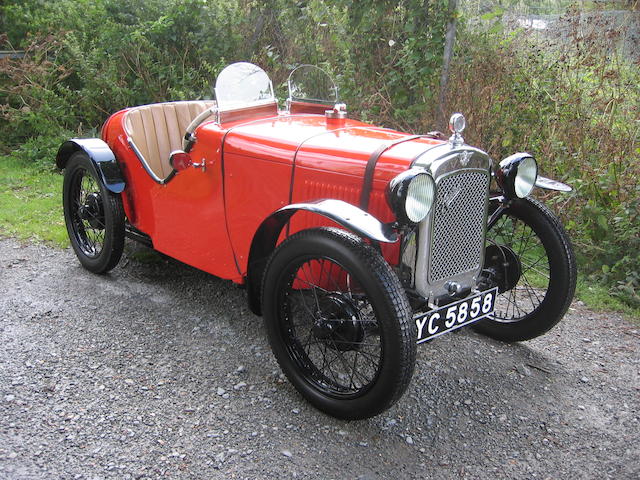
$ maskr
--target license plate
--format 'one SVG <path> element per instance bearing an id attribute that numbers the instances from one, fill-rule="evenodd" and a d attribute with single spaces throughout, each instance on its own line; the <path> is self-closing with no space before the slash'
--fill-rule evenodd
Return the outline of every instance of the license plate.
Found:
<path id="1" fill-rule="evenodd" d="M 422 343 L 432 339 L 450 331 L 460 328 L 492 315 L 494 311 L 497 287 L 460 301 L 447 305 L 435 310 L 432 310 L 415 318 L 418 333 L 417 338 L 417 343 Z"/>

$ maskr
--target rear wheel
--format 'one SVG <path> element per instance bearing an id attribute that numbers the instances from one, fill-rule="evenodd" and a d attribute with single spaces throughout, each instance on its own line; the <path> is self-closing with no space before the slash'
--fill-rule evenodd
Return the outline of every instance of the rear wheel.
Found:
<path id="1" fill-rule="evenodd" d="M 322 411 L 341 419 L 359 419 L 371 417 L 390 407 L 402 396 L 410 381 L 414 368 L 416 348 L 416 334 L 408 301 L 397 277 L 381 256 L 358 237 L 338 229 L 322 228 L 299 232 L 282 243 L 271 257 L 263 281 L 263 311 L 270 343 L 275 356 L 288 379 L 305 398 Z"/>
<path id="2" fill-rule="evenodd" d="M 561 224 L 548 208 L 535 199 L 516 199 L 490 227 L 487 237 L 484 271 L 491 283 L 498 286 L 499 291 L 493 317 L 475 324 L 475 329 L 491 337 L 505 341 L 519 341 L 534 338 L 548 331 L 559 322 L 566 312 L 574 295 L 576 283 L 576 265 L 573 250 L 569 238 Z"/>
<path id="3" fill-rule="evenodd" d="M 105 188 L 91 160 L 85 152 L 76 152 L 70 157 L 65 170 L 63 189 L 63 204 L 65 221 L 71 244 L 81 264 L 88 270 L 95 273 L 105 273 L 116 266 L 123 252 L 125 226 L 122 199 Z"/>

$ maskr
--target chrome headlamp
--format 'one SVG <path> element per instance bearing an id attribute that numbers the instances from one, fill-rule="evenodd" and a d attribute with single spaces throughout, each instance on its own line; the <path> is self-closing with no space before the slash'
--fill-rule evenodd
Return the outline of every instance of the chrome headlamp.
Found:
<path id="1" fill-rule="evenodd" d="M 501 161 L 496 172 L 496 180 L 498 184 L 502 189 L 507 197 L 514 198 L 523 198 L 529 195 L 536 183 L 538 168 L 536 160 L 529 153 L 517 153 L 508 157 Z"/>
<path id="2" fill-rule="evenodd" d="M 400 174 L 390 181 L 388 187 L 387 196 L 389 204 L 397 219 L 401 223 L 419 223 L 427 216 L 433 204 L 435 196 L 435 183 L 432 177 L 423 168 L 412 168 Z"/>

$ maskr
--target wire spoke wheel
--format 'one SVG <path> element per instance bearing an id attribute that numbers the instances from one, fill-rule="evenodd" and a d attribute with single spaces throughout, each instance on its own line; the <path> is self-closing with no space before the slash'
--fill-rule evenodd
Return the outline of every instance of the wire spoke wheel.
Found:
<path id="1" fill-rule="evenodd" d="M 282 312 L 281 327 L 286 335 L 290 354 L 317 388 L 330 395 L 360 395 L 375 381 L 381 365 L 382 351 L 378 325 L 371 305 L 358 282 L 340 265 L 330 258 L 313 258 L 291 265 L 287 283 L 280 298 Z"/>
<path id="2" fill-rule="evenodd" d="M 487 239 L 487 244 L 499 248 L 499 259 L 508 262 L 509 250 L 504 250 L 504 246 L 514 253 L 519 263 L 519 277 L 515 286 L 497 296 L 494 319 L 503 322 L 517 322 L 540 306 L 548 291 L 550 276 L 550 269 L 549 260 L 543 244 L 533 229 L 522 220 L 514 216 L 504 214 L 492 228 Z"/>
<path id="3" fill-rule="evenodd" d="M 527 198 L 513 200 L 494 223 L 489 226 L 483 273 L 490 283 L 498 287 L 494 317 L 476 323 L 473 328 L 493 338 L 505 341 L 519 341 L 534 338 L 546 332 L 559 322 L 566 312 L 574 295 L 577 276 L 575 258 L 570 240 L 560 222 L 546 206 L 534 199 Z M 493 204 L 492 208 L 497 208 L 498 204 Z"/>
<path id="4" fill-rule="evenodd" d="M 74 207 L 71 212 L 75 238 L 83 253 L 90 258 L 96 258 L 102 251 L 104 244 L 105 230 L 104 209 L 99 186 L 91 174 L 85 168 L 77 168 L 70 181 L 71 185 L 71 192 Z"/>
<path id="5" fill-rule="evenodd" d="M 63 202 L 65 221 L 71 244 L 78 258 L 83 266 L 94 273 L 104 273 L 115 267 L 121 257 L 124 246 L 124 212 L 120 196 L 112 193 L 104 186 L 90 158 L 83 152 L 76 152 L 70 158 L 66 166 L 63 187 Z"/>
<path id="6" fill-rule="evenodd" d="M 385 410 L 398 400 L 409 384 L 415 363 L 416 333 L 407 298 L 398 279 L 384 259 L 360 238 L 338 229 L 321 228 L 301 231 L 285 240 L 271 256 L 264 275 L 262 292 L 263 312 L 272 350 L 282 369 L 296 389 L 316 407 L 338 418 L 349 419 L 368 418 Z"/>

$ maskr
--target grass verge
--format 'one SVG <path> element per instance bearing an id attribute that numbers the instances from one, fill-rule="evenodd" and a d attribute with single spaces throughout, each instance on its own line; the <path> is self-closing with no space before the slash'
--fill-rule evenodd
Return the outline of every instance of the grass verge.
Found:
<path id="1" fill-rule="evenodd" d="M 638 324 L 640 324 L 640 309 L 633 308 L 612 295 L 606 287 L 598 284 L 583 276 L 579 276 L 576 291 L 576 298 L 584 302 L 586 306 L 595 311 L 612 311 L 621 312 Z"/>
<path id="2" fill-rule="evenodd" d="M 9 156 L 0 157 L 0 234 L 4 236 L 10 236 L 23 240 L 35 240 L 60 247 L 64 247 L 69 244 L 63 216 L 61 201 L 62 195 L 62 175 L 54 171 L 44 172 L 35 167 L 30 167 L 15 157 Z"/>
<path id="3" fill-rule="evenodd" d="M 65 247 L 69 245 L 61 204 L 63 176 L 55 171 L 46 171 L 26 165 L 14 157 L 0 157 L 0 235 L 14 237 L 21 240 L 36 241 L 59 247 Z M 593 310 L 622 312 L 635 321 L 640 321 L 640 310 L 628 306 L 610 294 L 607 288 L 581 276 L 578 281 L 576 297 Z"/>

